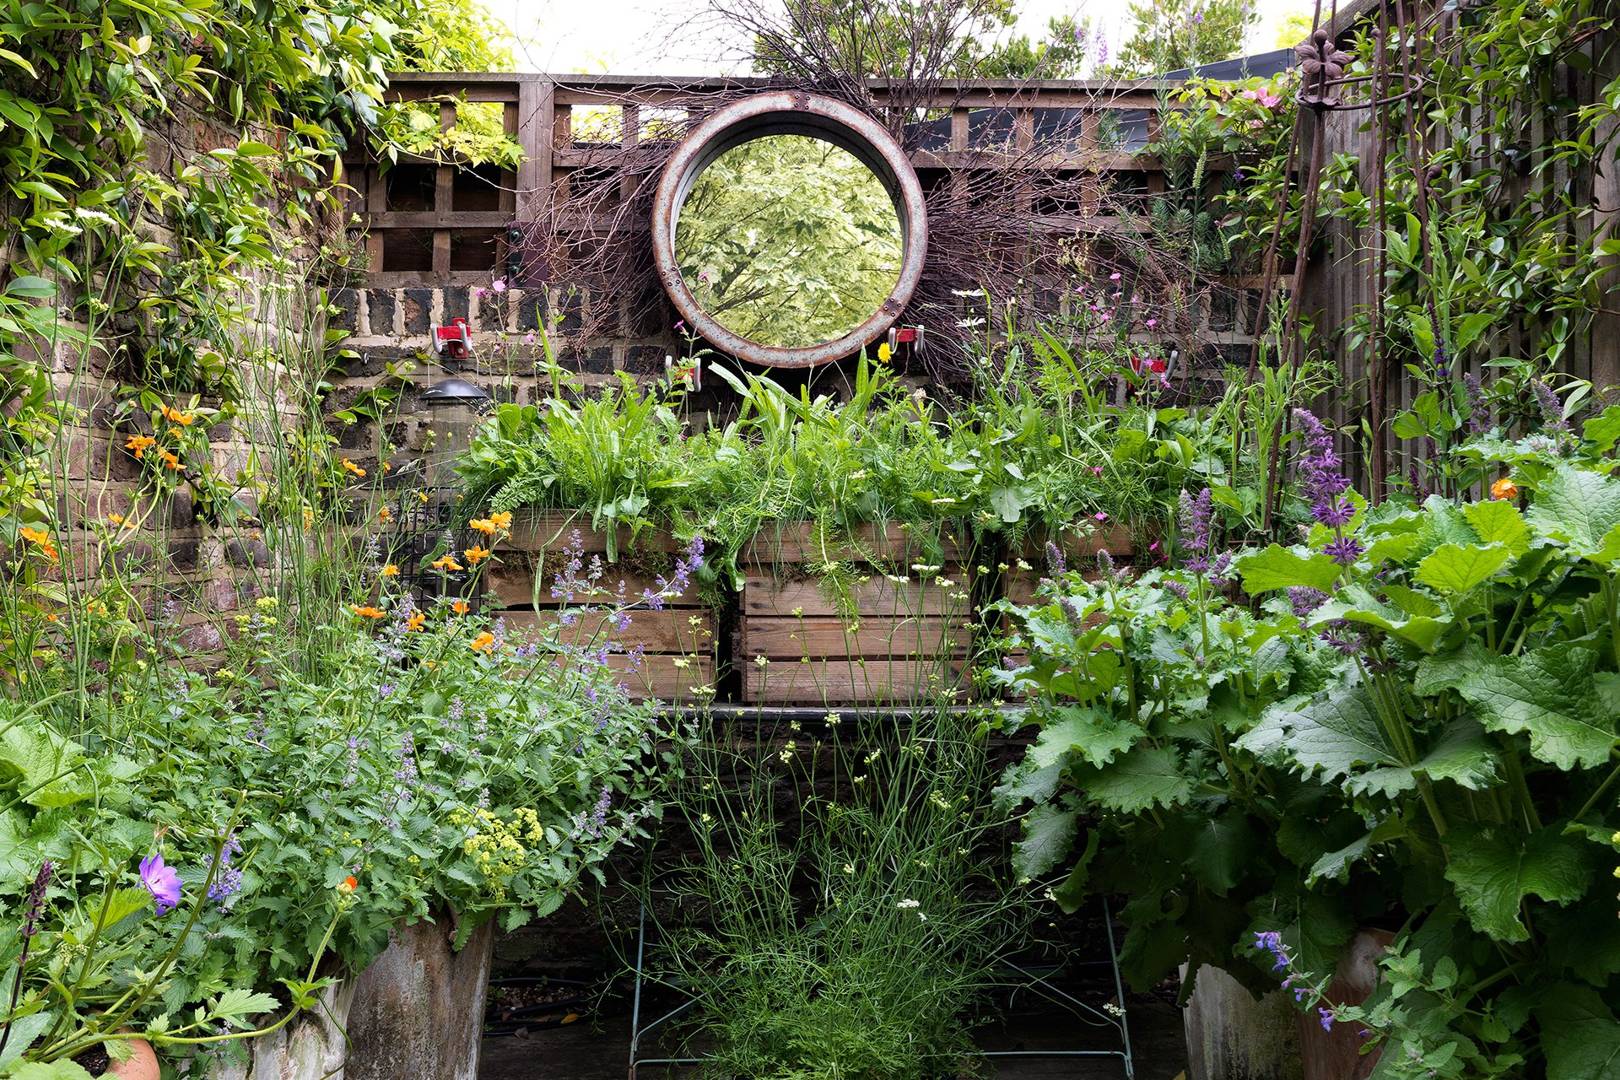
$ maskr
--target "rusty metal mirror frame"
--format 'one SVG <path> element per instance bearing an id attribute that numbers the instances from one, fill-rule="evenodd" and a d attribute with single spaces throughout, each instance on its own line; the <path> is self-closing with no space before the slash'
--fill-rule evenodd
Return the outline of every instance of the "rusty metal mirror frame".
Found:
<path id="1" fill-rule="evenodd" d="M 927 223 L 922 188 L 909 159 L 894 137 L 871 117 L 851 106 L 826 97 L 795 91 L 774 91 L 754 95 L 717 110 L 693 128 L 665 166 L 655 193 L 651 234 L 656 267 L 664 289 L 686 323 L 713 346 L 734 357 L 760 365 L 795 368 L 815 366 L 852 355 L 882 336 L 900 315 L 920 280 L 927 249 Z M 888 296 L 872 316 L 838 339 L 805 347 L 768 346 L 745 338 L 723 327 L 701 307 L 681 277 L 675 254 L 675 240 L 682 204 L 703 170 L 726 151 L 756 138 L 781 134 L 803 135 L 826 141 L 851 153 L 877 177 L 891 196 L 901 225 L 902 251 L 900 274 Z"/>

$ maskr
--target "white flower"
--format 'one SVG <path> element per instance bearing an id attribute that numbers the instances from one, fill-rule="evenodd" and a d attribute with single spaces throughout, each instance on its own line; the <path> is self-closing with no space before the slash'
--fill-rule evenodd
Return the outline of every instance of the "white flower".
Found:
<path id="1" fill-rule="evenodd" d="M 907 898 L 902 900 L 897 904 L 897 908 L 904 910 L 908 910 L 915 909 L 920 907 L 920 902 L 916 900 Z"/>

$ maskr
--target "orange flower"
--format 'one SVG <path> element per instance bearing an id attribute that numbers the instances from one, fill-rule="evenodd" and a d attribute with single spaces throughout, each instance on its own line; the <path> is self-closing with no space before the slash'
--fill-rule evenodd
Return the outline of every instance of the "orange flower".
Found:
<path id="1" fill-rule="evenodd" d="M 470 527 L 486 535 L 492 536 L 499 532 L 510 528 L 512 517 L 512 512 L 493 513 L 487 518 L 475 519 L 469 522 Z"/>
<path id="2" fill-rule="evenodd" d="M 464 600 L 456 600 L 451 605 L 453 613 L 458 616 L 467 614 L 470 609 L 470 603 Z"/>
<path id="3" fill-rule="evenodd" d="M 1509 500 L 1517 498 L 1519 490 L 1510 478 L 1504 476 L 1493 483 L 1490 488 L 1491 497 L 1495 500 Z"/>
<path id="4" fill-rule="evenodd" d="M 475 566 L 481 561 L 489 557 L 491 553 L 489 550 L 476 545 L 464 550 L 463 553 L 469 564 Z"/>
<path id="5" fill-rule="evenodd" d="M 349 875 L 344 878 L 336 887 L 339 892 L 346 895 L 351 894 L 357 889 L 358 883 L 355 876 Z"/>
<path id="6" fill-rule="evenodd" d="M 509 529 L 512 523 L 513 515 L 511 511 L 504 511 L 490 514 L 489 519 L 499 530 L 505 530 Z"/>
<path id="7" fill-rule="evenodd" d="M 385 618 L 385 612 L 373 606 L 367 605 L 350 605 L 355 615 L 374 620 Z"/>
<path id="8" fill-rule="evenodd" d="M 431 565 L 434 569 L 442 571 L 459 571 L 464 568 L 456 561 L 452 555 L 447 554 L 434 561 Z"/>
<path id="9" fill-rule="evenodd" d="M 183 467 L 177 455 L 165 449 L 162 453 L 162 459 L 165 467 L 173 471 L 180 471 Z"/>
<path id="10" fill-rule="evenodd" d="M 406 622 L 406 627 L 408 631 L 416 632 L 423 630 L 426 620 L 426 616 L 424 612 L 416 611 L 409 616 Z"/>
<path id="11" fill-rule="evenodd" d="M 341 459 L 340 463 L 343 470 L 358 478 L 363 478 L 367 475 L 366 470 L 357 465 L 346 457 Z"/>
<path id="12" fill-rule="evenodd" d="M 156 441 L 154 437 L 140 434 L 133 434 L 126 439 L 125 448 L 133 452 L 134 456 L 137 460 L 144 459 L 145 451 L 155 445 Z"/>
<path id="13" fill-rule="evenodd" d="M 391 509 L 387 507 L 382 507 L 378 513 L 378 520 L 383 523 L 389 523 L 393 517 Z"/>
<path id="14" fill-rule="evenodd" d="M 19 531 L 19 535 L 26 541 L 34 545 L 46 559 L 54 561 L 58 558 L 58 552 L 48 531 L 41 528 L 22 527 Z"/>
<path id="15" fill-rule="evenodd" d="M 469 526 L 473 529 L 488 535 L 492 535 L 498 530 L 493 521 L 489 519 L 474 519 L 469 522 Z"/>
<path id="16" fill-rule="evenodd" d="M 164 418 L 170 422 L 185 427 L 191 426 L 195 419 L 194 415 L 173 408 L 165 404 L 161 406 L 161 411 Z"/>
<path id="17" fill-rule="evenodd" d="M 387 578 L 397 577 L 400 573 L 399 567 L 395 564 L 388 564 L 381 569 L 380 576 Z"/>
<path id="18" fill-rule="evenodd" d="M 492 651 L 495 640 L 494 635 L 488 631 L 483 631 L 475 637 L 470 644 L 470 648 L 476 652 L 487 652 Z"/>

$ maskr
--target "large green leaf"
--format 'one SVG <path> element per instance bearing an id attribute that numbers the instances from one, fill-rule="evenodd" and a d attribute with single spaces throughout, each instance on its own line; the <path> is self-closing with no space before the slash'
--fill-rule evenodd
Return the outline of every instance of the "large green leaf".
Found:
<path id="1" fill-rule="evenodd" d="M 1346 880 L 1352 866 L 1365 857 L 1375 845 L 1405 835 L 1405 823 L 1399 816 L 1391 816 L 1380 823 L 1367 833 L 1343 848 L 1321 855 L 1311 867 L 1306 878 L 1306 886 L 1314 886 L 1318 880 L 1325 879 Z"/>
<path id="2" fill-rule="evenodd" d="M 1035 808 L 1025 819 L 1023 836 L 1015 846 L 1013 857 L 1014 870 L 1020 877 L 1034 879 L 1046 874 L 1064 858 L 1072 846 L 1078 827 L 1078 816 L 1075 811 L 1050 803 Z"/>
<path id="3" fill-rule="evenodd" d="M 1380 729 L 1367 687 L 1357 686 L 1337 691 L 1329 697 L 1298 708 L 1279 706 L 1269 711 L 1266 717 L 1281 729 L 1281 746 L 1287 758 L 1307 776 L 1320 771 L 1323 779 L 1329 781 L 1350 776 L 1364 766 L 1399 767 L 1405 765 Z"/>
<path id="4" fill-rule="evenodd" d="M 1419 582 L 1447 595 L 1455 595 L 1467 592 L 1491 578 L 1511 560 L 1512 555 L 1505 546 L 1495 544 L 1466 546 L 1448 543 L 1438 547 L 1418 564 L 1416 575 Z"/>
<path id="5" fill-rule="evenodd" d="M 1616 722 L 1593 674 L 1596 653 L 1586 648 L 1539 649 L 1519 656 L 1496 656 L 1475 645 L 1442 658 L 1428 658 L 1420 666 L 1414 688 L 1422 695 L 1450 687 L 1479 710 L 1480 720 L 1488 730 L 1528 734 L 1533 755 L 1562 769 L 1603 765 L 1616 743 Z"/>
<path id="6" fill-rule="evenodd" d="M 1277 544 L 1271 544 L 1266 548 L 1242 558 L 1237 565 L 1245 589 L 1250 595 L 1298 586 L 1306 586 L 1325 592 L 1331 591 L 1342 569 L 1327 556 L 1317 553 L 1302 556 Z"/>
<path id="7" fill-rule="evenodd" d="M 1523 554 L 1529 548 L 1530 532 L 1516 504 L 1506 500 L 1489 500 L 1469 504 L 1463 508 L 1464 516 L 1482 542 L 1500 544 L 1515 557 Z"/>
<path id="8" fill-rule="evenodd" d="M 1620 1021 L 1598 993 L 1590 988 L 1561 983 L 1544 992 L 1535 1010 L 1542 1032 L 1542 1043 L 1547 1059 L 1547 1080 L 1613 1080 L 1620 1075 Z"/>
<path id="9" fill-rule="evenodd" d="M 1309 619 L 1311 626 L 1322 626 L 1341 620 L 1377 629 L 1424 652 L 1431 652 L 1451 624 L 1450 617 L 1410 613 L 1380 602 L 1362 589 L 1345 589 L 1346 599 L 1332 599 L 1315 610 Z"/>
<path id="10" fill-rule="evenodd" d="M 1609 532 L 1620 524 L 1620 480 L 1561 463 L 1538 489 L 1527 515 L 1529 523 L 1548 535 L 1567 541 L 1583 555 L 1603 551 Z"/>
<path id="11" fill-rule="evenodd" d="M 1168 807 L 1190 800 L 1193 789 L 1193 780 L 1182 772 L 1177 754 L 1172 747 L 1142 747 L 1138 746 L 1103 768 L 1084 768 L 1076 772 L 1076 784 L 1088 799 L 1106 809 L 1122 814 L 1137 814 L 1154 807 Z"/>
<path id="12" fill-rule="evenodd" d="M 1027 756 L 1037 769 L 1062 763 L 1071 751 L 1078 753 L 1085 761 L 1095 766 L 1107 765 L 1118 754 L 1130 748 L 1144 733 L 1141 727 L 1132 722 L 1117 720 L 1104 710 L 1089 706 L 1058 706 L 1046 720 Z"/>
<path id="13" fill-rule="evenodd" d="M 1422 774 L 1434 780 L 1448 780 L 1470 790 L 1482 790 L 1496 781 L 1496 757 L 1484 731 L 1472 720 L 1462 719 L 1451 723 L 1417 764 L 1377 768 L 1354 778 L 1350 786 L 1355 794 L 1375 793 L 1390 796 L 1415 788 L 1417 775 Z"/>
<path id="14" fill-rule="evenodd" d="M 89 772 L 90 763 L 78 745 L 41 726 L 18 724 L 6 730 L 0 737 L 0 777 L 10 775 L 24 801 L 41 809 L 65 806 L 93 797 L 95 791 Z"/>
<path id="15" fill-rule="evenodd" d="M 1530 934 L 1520 919 L 1521 904 L 1528 895 L 1561 904 L 1579 900 L 1588 886 L 1591 874 L 1579 845 L 1552 826 L 1532 835 L 1499 827 L 1454 832 L 1445 839 L 1448 859 L 1445 876 L 1455 889 L 1459 901 L 1474 928 L 1500 942 L 1526 941 Z"/>

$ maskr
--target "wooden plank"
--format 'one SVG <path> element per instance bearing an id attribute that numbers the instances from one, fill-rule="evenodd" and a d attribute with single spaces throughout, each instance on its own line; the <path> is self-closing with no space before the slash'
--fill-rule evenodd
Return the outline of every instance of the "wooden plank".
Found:
<path id="1" fill-rule="evenodd" d="M 967 610 L 967 594 L 971 585 L 970 576 L 959 566 L 925 580 L 899 584 L 879 573 L 848 586 L 848 601 L 864 616 L 964 616 Z M 740 594 L 744 615 L 787 617 L 840 615 L 839 604 L 821 579 L 813 577 L 778 580 L 768 574 L 747 574 Z M 935 583 L 938 577 L 952 583 L 948 586 Z"/>
<path id="2" fill-rule="evenodd" d="M 536 631 L 558 628 L 560 640 L 566 644 L 594 646 L 606 641 L 616 642 L 628 650 L 638 646 L 647 653 L 712 656 L 716 636 L 713 612 L 706 609 L 637 610 L 629 613 L 629 625 L 620 631 L 612 614 L 601 610 L 571 611 L 567 615 L 555 609 L 507 609 L 488 613 L 503 620 L 511 633 L 531 635 Z"/>
<path id="3" fill-rule="evenodd" d="M 1131 557 L 1134 551 L 1133 539 L 1129 530 L 1122 525 L 1111 523 L 1104 525 L 1086 521 L 1060 531 L 1056 540 L 1066 560 L 1093 559 L 1102 550 L 1108 551 L 1111 556 L 1122 559 Z M 1043 533 L 1039 535 L 1031 534 L 1025 541 L 1019 554 L 1027 561 L 1044 571 L 1046 560 L 1045 545 L 1052 536 Z"/>
<path id="4" fill-rule="evenodd" d="M 511 221 L 512 215 L 499 211 L 456 211 L 452 209 L 429 211 L 400 211 L 373 213 L 370 217 L 369 225 L 372 230 L 401 229 L 491 228 L 502 228 Z M 440 197 L 436 189 L 435 200 Z M 453 169 L 441 170 L 453 173 Z"/>
<path id="5" fill-rule="evenodd" d="M 520 87 L 518 101 L 518 141 L 524 152 L 524 159 L 519 165 L 517 175 L 517 217 L 524 221 L 534 221 L 546 210 L 552 178 L 552 147 L 551 138 L 554 126 L 554 84 L 548 80 L 544 82 L 525 81 Z"/>
<path id="6" fill-rule="evenodd" d="M 853 625 L 835 617 L 800 617 L 744 616 L 740 627 L 739 658 L 746 663 L 761 655 L 773 660 L 823 659 L 905 657 L 929 660 L 945 655 L 966 657 L 971 646 L 971 626 L 960 619 L 871 617 L 864 614 Z"/>
<path id="7" fill-rule="evenodd" d="M 678 656 L 651 654 L 641 657 L 638 664 L 624 654 L 614 654 L 607 658 L 609 667 L 620 674 L 620 683 L 638 700 L 658 699 L 668 701 L 712 701 L 716 670 L 713 658 L 706 656 Z"/>
<path id="8" fill-rule="evenodd" d="M 759 566 L 833 561 L 866 562 L 872 559 L 893 560 L 911 560 L 923 558 L 929 546 L 921 537 L 914 537 L 912 528 L 904 523 L 862 524 L 845 534 L 828 535 L 822 542 L 814 522 L 785 522 L 769 528 L 744 545 L 739 562 L 747 565 Z M 944 561 L 954 561 L 960 557 L 964 545 L 954 537 L 946 536 L 940 540 Z"/>
<path id="9" fill-rule="evenodd" d="M 557 551 L 578 542 L 587 554 L 609 551 L 607 530 L 593 529 L 589 513 L 561 511 L 540 511 L 516 516 L 509 534 L 498 547 L 498 551 Z M 614 533 L 619 551 L 656 552 L 668 553 L 681 550 L 684 546 L 668 533 L 652 530 L 644 530 L 633 537 L 630 528 L 620 526 Z"/>
<path id="10" fill-rule="evenodd" d="M 593 590 L 577 591 L 572 598 L 552 596 L 552 588 L 566 561 L 558 550 L 545 553 L 521 552 L 502 553 L 485 571 L 482 581 L 485 591 L 494 597 L 496 605 L 503 608 L 581 606 L 600 606 L 615 602 L 620 593 L 632 601 L 648 590 L 659 592 L 658 573 L 644 567 L 622 563 L 605 563 Z M 695 586 L 690 586 L 683 594 L 664 598 L 666 607 L 689 609 L 705 606 Z M 540 578 L 539 587 L 535 587 L 537 573 Z M 588 563 L 584 573 L 589 573 Z"/>
<path id="11" fill-rule="evenodd" d="M 970 693 L 965 666 L 949 661 L 923 661 L 893 658 L 865 660 L 823 660 L 774 662 L 763 666 L 749 662 L 744 673 L 743 701 L 748 704 L 808 704 L 832 706 L 873 704 L 916 705 L 966 701 Z"/>

